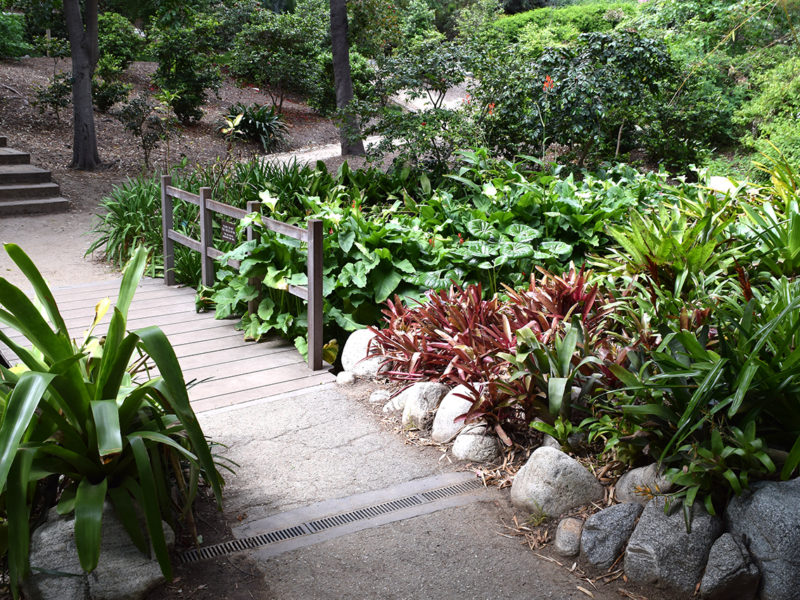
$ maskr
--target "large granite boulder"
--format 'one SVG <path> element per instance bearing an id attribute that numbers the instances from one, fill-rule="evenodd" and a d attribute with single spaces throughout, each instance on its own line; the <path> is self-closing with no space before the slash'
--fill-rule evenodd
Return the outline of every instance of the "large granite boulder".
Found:
<path id="1" fill-rule="evenodd" d="M 464 420 L 455 420 L 459 417 L 467 412 L 472 406 L 472 402 L 462 397 L 471 395 L 467 386 L 459 385 L 449 391 L 440 403 L 433 421 L 431 437 L 435 442 L 444 443 L 451 441 L 465 426 Z"/>
<path id="2" fill-rule="evenodd" d="M 624 548 L 635 527 L 636 521 L 643 509 L 642 505 L 635 503 L 626 503 L 611 506 L 589 517 L 583 527 L 580 544 L 581 556 L 590 564 L 599 569 L 608 569 L 613 564 Z"/>
<path id="3" fill-rule="evenodd" d="M 622 503 L 637 502 L 645 506 L 653 496 L 671 491 L 672 483 L 662 475 L 656 462 L 646 466 L 633 469 L 624 474 L 617 482 L 615 486 L 615 498 Z"/>
<path id="4" fill-rule="evenodd" d="M 788 600 L 800 597 L 800 478 L 785 482 L 760 482 L 753 485 L 752 490 L 732 499 L 726 509 L 725 516 L 728 530 L 737 541 L 744 544 L 760 571 L 762 580 L 760 594 L 761 600 Z"/>
<path id="5" fill-rule="evenodd" d="M 346 342 L 342 351 L 342 366 L 344 371 L 348 371 L 359 377 L 368 378 L 375 378 L 381 370 L 385 369 L 384 362 L 384 358 L 380 356 L 370 356 L 370 343 L 376 334 L 368 329 L 355 330 L 350 334 Z"/>
<path id="6" fill-rule="evenodd" d="M 754 600 L 757 594 L 760 580 L 760 574 L 757 567 L 753 563 L 747 550 L 740 545 L 730 533 L 724 533 L 714 543 L 711 548 L 699 591 L 702 600 Z"/>
<path id="7" fill-rule="evenodd" d="M 74 519 L 60 516 L 52 509 L 49 514 L 47 522 L 34 531 L 31 538 L 30 561 L 33 572 L 26 581 L 25 588 L 26 595 L 32 600 L 84 600 L 89 597 L 95 600 L 136 600 L 144 597 L 147 591 L 162 583 L 165 579 L 156 560 L 144 555 L 136 549 L 110 505 L 106 504 L 102 520 L 102 540 L 98 567 L 86 576 L 81 569 L 74 538 Z M 174 545 L 174 534 L 166 523 L 162 523 L 169 546 Z M 37 567 L 48 571 L 66 573 L 75 576 L 60 576 L 37 571 Z"/>
<path id="8" fill-rule="evenodd" d="M 569 557 L 579 554 L 583 520 L 573 517 L 568 517 L 561 520 L 557 526 L 554 543 L 554 548 L 556 552 L 562 556 Z"/>
<path id="9" fill-rule="evenodd" d="M 483 423 L 469 424 L 458 434 L 453 444 L 452 451 L 454 457 L 459 460 L 475 462 L 490 462 L 496 460 L 500 455 L 500 451 L 497 438 L 493 435 L 489 433 L 487 426 Z"/>
<path id="10" fill-rule="evenodd" d="M 449 391 L 449 387 L 441 383 L 429 382 L 420 382 L 412 385 L 395 398 L 397 404 L 403 407 L 402 423 L 404 427 L 415 427 L 423 430 L 429 425 L 439 404 Z"/>
<path id="11" fill-rule="evenodd" d="M 604 498 L 604 489 L 593 475 L 577 461 L 559 450 L 547 447 L 540 447 L 535 450 L 526 463 L 515 476 L 511 491 L 511 499 L 514 506 L 534 514 L 555 517 L 573 508 Z"/>
<path id="12" fill-rule="evenodd" d="M 652 584 L 678 592 L 688 597 L 693 593 L 702 573 L 711 547 L 722 531 L 722 519 L 709 515 L 700 503 L 695 503 L 689 513 L 691 528 L 687 530 L 683 509 L 679 504 L 665 515 L 665 499 L 657 496 L 647 504 L 628 542 L 624 562 L 625 573 L 632 582 L 642 584 Z"/>

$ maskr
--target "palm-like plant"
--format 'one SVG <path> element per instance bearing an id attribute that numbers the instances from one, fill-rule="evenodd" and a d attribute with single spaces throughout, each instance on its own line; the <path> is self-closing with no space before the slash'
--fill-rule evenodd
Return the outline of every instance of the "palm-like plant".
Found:
<path id="1" fill-rule="evenodd" d="M 59 513 L 75 513 L 75 539 L 81 566 L 88 573 L 98 565 L 104 502 L 108 499 L 134 544 L 146 554 L 151 546 L 165 576 L 172 576 L 162 522 L 190 511 L 200 476 L 210 485 L 220 504 L 222 482 L 207 442 L 189 402 L 186 387 L 177 358 L 163 331 L 155 327 L 126 332 L 127 312 L 147 261 L 146 251 L 139 247 L 125 270 L 107 334 L 100 338 L 92 333 L 111 305 L 107 299 L 97 305 L 94 323 L 81 341 L 71 339 L 53 296 L 36 267 L 17 245 L 7 244 L 5 249 L 28 279 L 42 308 L 42 312 L 21 290 L 0 278 L 0 324 L 21 333 L 33 347 L 25 348 L 0 330 L 0 339 L 22 362 L 12 369 L 0 368 L 0 487 L 7 513 L 8 564 L 14 594 L 29 571 L 29 525 L 36 488 L 44 481 L 56 482 L 60 491 Z M 161 375 L 139 382 L 133 374 L 134 367 L 150 357 Z M 169 490 L 173 477 L 179 490 L 176 497 Z M 144 515 L 144 530 L 136 514 Z"/>

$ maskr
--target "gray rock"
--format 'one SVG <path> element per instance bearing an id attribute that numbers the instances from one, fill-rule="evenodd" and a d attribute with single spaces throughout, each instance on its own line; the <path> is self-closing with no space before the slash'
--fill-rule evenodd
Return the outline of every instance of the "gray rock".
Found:
<path id="1" fill-rule="evenodd" d="M 782 600 L 797 599 L 800 588 L 800 478 L 785 482 L 761 482 L 753 485 L 752 491 L 733 498 L 726 509 L 725 516 L 728 530 L 737 541 L 743 542 L 761 573 L 762 581 L 760 595 L 761 600 Z"/>
<path id="2" fill-rule="evenodd" d="M 534 514 L 555 517 L 573 508 L 586 504 L 604 497 L 604 489 L 590 472 L 574 459 L 562 452 L 553 448 L 541 447 L 536 449 L 526 463 L 515 476 L 511 491 L 511 500 L 515 506 Z"/>
<path id="3" fill-rule="evenodd" d="M 94 600 L 133 600 L 141 598 L 151 589 L 165 580 L 156 560 L 141 554 L 133 545 L 110 505 L 106 503 L 102 523 L 102 541 L 98 567 L 87 576 L 81 570 L 74 539 L 74 518 L 59 517 L 53 509 L 48 516 L 48 521 L 34 532 L 31 539 L 30 563 L 34 572 L 26 582 L 25 593 L 33 600 L 83 600 L 88 597 Z M 73 577 L 49 575 L 36 572 L 35 567 L 77 575 Z M 174 544 L 174 534 L 166 523 L 162 523 L 169 547 Z"/>
<path id="4" fill-rule="evenodd" d="M 652 584 L 677 591 L 688 596 L 693 593 L 707 559 L 711 546 L 722 531 L 721 519 L 709 515 L 701 503 L 695 503 L 690 511 L 691 531 L 687 532 L 683 509 L 678 505 L 668 515 L 664 513 L 665 501 L 663 497 L 656 497 L 647 503 L 625 551 L 624 570 L 629 579 L 635 583 Z"/>
<path id="5" fill-rule="evenodd" d="M 760 576 L 758 569 L 753 563 L 747 550 L 740 546 L 730 533 L 725 533 L 715 541 L 710 551 L 704 575 L 701 582 L 700 595 L 704 600 L 754 600 L 758 591 Z"/>
<path id="6" fill-rule="evenodd" d="M 379 389 L 372 392 L 369 398 L 369 403 L 384 403 L 388 401 L 391 396 L 390 391 Z"/>
<path id="7" fill-rule="evenodd" d="M 401 393 L 398 397 L 398 404 L 402 402 L 403 410 L 402 423 L 404 427 L 416 427 L 422 430 L 429 425 L 439 404 L 449 391 L 449 387 L 443 384 L 432 382 L 420 382 L 413 385 Z"/>
<path id="8" fill-rule="evenodd" d="M 383 357 L 379 356 L 375 356 L 368 358 L 368 351 L 370 348 L 370 341 L 375 337 L 374 333 L 367 329 L 361 329 L 351 333 L 344 346 L 342 353 L 342 366 L 345 371 L 349 371 L 359 377 L 372 378 L 377 376 L 380 371 L 386 369 L 382 365 L 384 361 Z"/>
<path id="9" fill-rule="evenodd" d="M 494 435 L 489 434 L 485 424 L 470 424 L 465 427 L 457 436 L 453 444 L 452 450 L 453 456 L 459 460 L 477 462 L 490 462 L 496 460 L 500 455 L 500 451 L 497 440 Z"/>
<path id="10" fill-rule="evenodd" d="M 464 428 L 465 424 L 463 420 L 455 421 L 456 418 L 466 413 L 472 406 L 472 402 L 459 396 L 469 396 L 470 392 L 464 385 L 458 385 L 449 392 L 442 400 L 439 406 L 433 421 L 431 437 L 435 442 L 444 443 L 451 441 Z"/>
<path id="11" fill-rule="evenodd" d="M 581 557 L 598 569 L 608 569 L 621 553 L 635 527 L 636 521 L 643 509 L 642 505 L 634 503 L 626 503 L 611 506 L 589 517 L 584 526 L 580 541 Z"/>
<path id="12" fill-rule="evenodd" d="M 620 502 L 624 503 L 635 502 L 645 505 L 655 495 L 668 492 L 672 487 L 672 483 L 660 473 L 656 462 L 647 466 L 633 469 L 624 474 L 617 482 L 615 488 L 615 498 Z"/>
<path id="13" fill-rule="evenodd" d="M 556 552 L 561 555 L 567 557 L 571 557 L 579 554 L 583 520 L 571 516 L 560 521 L 555 533 L 554 547 Z"/>
<path id="14" fill-rule="evenodd" d="M 337 374 L 336 381 L 337 385 L 350 385 L 355 383 L 356 379 L 355 375 L 350 371 L 342 371 Z"/>

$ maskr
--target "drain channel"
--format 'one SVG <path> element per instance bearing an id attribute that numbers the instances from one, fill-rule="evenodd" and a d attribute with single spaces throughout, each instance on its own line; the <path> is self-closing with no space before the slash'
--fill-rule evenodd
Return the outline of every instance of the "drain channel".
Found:
<path id="1" fill-rule="evenodd" d="M 398 499 L 309 521 L 290 527 L 187 551 L 180 555 L 180 561 L 185 564 L 222 556 L 237 552 L 255 549 L 307 535 L 318 533 L 329 529 L 380 516 L 401 510 L 435 502 L 447 498 L 478 490 L 484 487 L 480 480 L 474 479 L 415 494 Z"/>

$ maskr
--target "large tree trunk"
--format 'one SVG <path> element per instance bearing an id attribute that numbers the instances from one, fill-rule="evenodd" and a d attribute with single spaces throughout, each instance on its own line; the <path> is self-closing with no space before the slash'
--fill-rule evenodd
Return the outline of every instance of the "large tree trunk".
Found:
<path id="1" fill-rule="evenodd" d="M 98 56 L 97 34 L 98 16 L 98 0 L 85 0 L 85 22 L 81 12 L 81 0 L 63 0 L 63 8 L 71 49 L 73 88 L 74 133 L 73 138 L 73 155 L 70 167 L 83 170 L 92 170 L 101 164 L 97 148 L 92 97 L 91 83 Z"/>
<path id="2" fill-rule="evenodd" d="M 346 0 L 330 0 L 330 13 L 334 79 L 336 94 L 336 102 L 341 114 L 340 132 L 341 148 L 342 155 L 364 155 L 365 153 L 357 118 L 352 112 L 353 89 L 349 57 L 349 46 L 347 38 L 347 21 Z"/>

